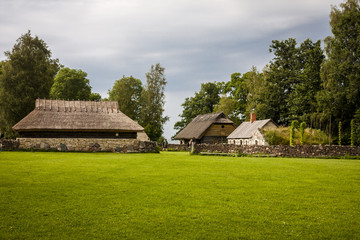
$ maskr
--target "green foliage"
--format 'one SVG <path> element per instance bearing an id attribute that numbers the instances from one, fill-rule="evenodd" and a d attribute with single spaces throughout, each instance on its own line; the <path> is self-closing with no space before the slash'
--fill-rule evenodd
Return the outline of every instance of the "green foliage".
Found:
<path id="1" fill-rule="evenodd" d="M 351 144 L 349 145 L 354 146 L 355 138 L 355 127 L 356 129 L 355 121 L 353 118 L 351 121 L 351 142 L 350 140 Z"/>
<path id="2" fill-rule="evenodd" d="M 125 114 L 132 119 L 138 121 L 140 120 L 141 106 L 141 96 L 143 89 L 141 80 L 137 79 L 132 76 L 128 77 L 124 76 L 115 82 L 113 88 L 108 91 L 109 95 L 109 99 L 113 101 L 117 101 L 119 105 L 119 109 Z"/>
<path id="3" fill-rule="evenodd" d="M 157 65 L 152 65 L 150 71 L 146 75 L 146 85 L 142 91 L 141 98 L 141 110 L 139 122 L 144 128 L 145 131 L 151 140 L 155 141 L 161 137 L 163 133 L 163 126 L 165 122 L 169 119 L 167 116 L 163 116 L 165 100 L 165 94 L 164 92 L 167 82 L 164 74 L 165 68 L 161 67 L 159 63 L 155 64 Z"/>
<path id="4" fill-rule="evenodd" d="M 242 77 L 240 73 L 233 73 L 230 80 L 224 86 L 224 92 L 230 95 L 229 99 L 232 99 L 234 103 L 232 107 L 233 109 L 226 114 L 229 116 L 233 116 L 230 118 L 234 118 L 234 119 L 236 123 L 240 123 L 240 119 L 236 116 L 244 117 L 246 109 L 248 92 L 247 80 L 250 76 L 249 77 L 249 73 L 245 73 Z M 220 99 L 220 103 L 221 105 L 221 101 Z"/>
<path id="5" fill-rule="evenodd" d="M 290 146 L 293 146 L 294 145 L 294 141 L 295 129 L 297 129 L 299 124 L 300 123 L 296 120 L 292 121 L 290 129 L 290 133 L 289 142 Z"/>
<path id="6" fill-rule="evenodd" d="M 324 63 L 322 69 L 322 85 L 324 89 L 317 95 L 320 110 L 325 113 L 333 116 L 335 127 L 341 120 L 343 125 L 344 135 L 350 135 L 350 122 L 353 117 L 356 110 L 360 108 L 360 66 L 359 62 L 360 50 L 360 1 L 356 0 L 348 0 L 341 4 L 339 8 L 333 5 L 330 16 L 330 25 L 333 36 L 330 36 L 325 39 L 325 48 L 327 59 Z M 346 142 L 349 140 L 344 138 L 343 141 Z"/>
<path id="7" fill-rule="evenodd" d="M 324 56 L 320 46 L 322 41 L 312 42 L 309 38 L 298 46 L 295 39 L 291 38 L 283 41 L 274 40 L 270 46 L 270 52 L 274 52 L 275 58 L 271 62 L 266 72 L 268 84 L 268 101 L 265 108 L 268 112 L 268 117 L 281 124 L 286 124 L 292 119 L 297 119 L 305 114 L 310 114 L 315 108 L 315 95 L 320 89 L 320 69 Z"/>
<path id="8" fill-rule="evenodd" d="M 102 99 L 101 95 L 98 93 L 91 93 L 90 95 L 90 99 L 88 100 L 93 101 L 101 101 Z"/>
<path id="9" fill-rule="evenodd" d="M 265 130 L 263 131 L 266 142 L 270 145 L 288 145 L 289 143 L 289 138 L 283 134 L 278 134 L 280 133 L 279 130 L 274 130 L 268 129 L 270 130 Z"/>
<path id="10" fill-rule="evenodd" d="M 321 41 L 313 42 L 308 39 L 301 43 L 297 50 L 296 83 L 294 86 L 292 91 L 289 95 L 288 103 L 290 119 L 298 119 L 307 120 L 308 116 L 312 113 L 316 111 L 317 104 L 316 101 L 316 95 L 321 89 L 321 79 L 320 75 L 321 69 L 321 65 L 324 59 L 323 51 L 321 48 Z"/>
<path id="11" fill-rule="evenodd" d="M 280 127 L 276 129 L 274 129 L 262 130 L 264 136 L 266 141 L 267 142 L 271 145 L 289 145 L 290 143 L 290 139 L 291 127 Z M 321 144 L 323 145 L 328 143 L 329 136 L 324 132 L 318 129 L 313 129 L 307 128 L 304 130 L 303 145 L 316 145 Z M 301 137 L 300 136 L 301 132 L 294 131 L 293 136 L 293 144 L 296 145 L 301 145 L 300 141 Z"/>
<path id="12" fill-rule="evenodd" d="M 356 161 L 334 159 L 264 158 L 233 158 L 217 156 L 208 157 L 196 155 L 189 156 L 186 152 L 164 152 L 159 154 L 71 153 L 34 153 L 2 152 L 0 164 L 1 188 L 0 234 L 2 239 L 186 239 L 357 239 L 360 234 L 359 224 L 360 220 L 358 199 L 360 194 L 359 181 L 360 163 Z"/>
<path id="13" fill-rule="evenodd" d="M 214 112 L 222 112 L 231 120 L 235 123 L 239 125 L 241 123 L 239 118 L 238 118 L 236 114 L 237 106 L 237 101 L 231 98 L 227 97 L 221 97 L 221 98 L 218 104 L 214 108 Z"/>
<path id="14" fill-rule="evenodd" d="M 1 63 L 0 86 L 0 131 L 5 133 L 5 137 L 9 138 L 15 136 L 10 128 L 33 110 L 36 98 L 49 98 L 50 89 L 53 83 L 53 79 L 59 68 L 59 60 L 51 58 L 51 52 L 45 42 L 36 36 L 32 36 L 30 30 L 19 38 L 18 38 L 11 51 L 6 51 L 4 55 L 8 58 Z"/>
<path id="15" fill-rule="evenodd" d="M 264 119 L 269 118 L 270 111 L 267 107 L 268 101 L 272 101 L 269 97 L 270 95 L 268 82 L 265 79 L 265 73 L 259 73 L 257 69 L 253 66 L 251 70 L 243 75 L 243 77 L 245 80 L 247 91 L 247 97 L 245 113 L 245 119 L 250 120 L 250 113 L 255 112 L 257 113 L 257 119 Z"/>
<path id="16" fill-rule="evenodd" d="M 87 79 L 87 73 L 79 69 L 62 68 L 57 74 L 54 80 L 54 83 L 51 88 L 50 92 L 50 96 L 52 99 L 75 100 L 90 100 L 91 94 L 91 88 L 89 79 Z"/>
<path id="17" fill-rule="evenodd" d="M 209 113 L 213 112 L 216 106 L 220 100 L 220 94 L 222 91 L 223 84 L 214 82 L 215 83 L 210 82 L 201 84 L 201 88 L 199 92 L 195 92 L 194 97 L 186 98 L 184 103 L 182 104 L 183 110 L 182 114 L 178 116 L 181 116 L 181 120 L 175 123 L 174 128 L 179 132 L 187 126 L 197 115 Z"/>
<path id="18" fill-rule="evenodd" d="M 338 145 L 341 146 L 341 145 L 342 141 L 341 143 L 342 137 L 342 122 L 340 121 L 338 125 Z"/>
<path id="19" fill-rule="evenodd" d="M 300 125 L 299 131 L 300 133 L 300 145 L 303 145 L 304 143 L 304 136 L 306 125 L 305 121 L 304 123 L 303 121 Z"/>
<path id="20" fill-rule="evenodd" d="M 354 120 L 354 132 L 353 137 L 354 141 L 354 145 L 359 146 L 360 144 L 360 109 L 358 109 L 355 113 L 353 120 Z"/>

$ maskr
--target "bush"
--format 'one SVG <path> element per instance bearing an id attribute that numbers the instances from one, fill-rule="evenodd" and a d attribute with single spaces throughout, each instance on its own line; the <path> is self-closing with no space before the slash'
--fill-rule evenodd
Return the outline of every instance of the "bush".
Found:
<path id="1" fill-rule="evenodd" d="M 271 145 L 289 145 L 290 139 L 290 127 L 280 127 L 276 129 L 263 130 L 262 132 L 264 136 L 266 141 Z M 313 129 L 307 128 L 304 130 L 303 143 L 305 145 L 316 145 L 321 144 L 323 145 L 328 144 L 328 135 L 322 131 L 317 129 Z M 300 132 L 296 131 L 295 130 L 293 143 L 299 145 L 300 143 Z"/>
<path id="2" fill-rule="evenodd" d="M 279 128 L 275 130 L 265 130 L 263 131 L 266 142 L 270 144 L 271 145 L 288 145 L 289 143 L 289 138 L 283 135 L 283 128 Z"/>

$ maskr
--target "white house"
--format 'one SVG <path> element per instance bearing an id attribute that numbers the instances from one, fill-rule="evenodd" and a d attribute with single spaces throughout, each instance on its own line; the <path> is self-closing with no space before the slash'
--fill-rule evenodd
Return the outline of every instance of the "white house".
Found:
<path id="1" fill-rule="evenodd" d="M 248 122 L 244 122 L 238 127 L 227 137 L 228 141 L 229 144 L 242 145 L 268 145 L 268 144 L 265 140 L 265 139 L 260 130 L 273 129 L 274 129 L 278 127 L 276 123 L 270 119 L 262 120 L 256 120 L 256 115 L 257 114 L 253 113 L 250 116 L 250 121 Z"/>

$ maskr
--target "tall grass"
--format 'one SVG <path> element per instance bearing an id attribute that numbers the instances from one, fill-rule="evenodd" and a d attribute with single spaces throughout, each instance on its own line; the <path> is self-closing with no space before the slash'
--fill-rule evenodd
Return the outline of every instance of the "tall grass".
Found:
<path id="1" fill-rule="evenodd" d="M 263 130 L 264 135 L 267 142 L 271 145 L 289 145 L 290 141 L 290 127 L 280 127 L 276 129 L 271 129 Z M 317 145 L 321 144 L 323 145 L 328 144 L 333 140 L 329 140 L 329 136 L 324 132 L 318 129 L 314 129 L 306 128 L 304 132 L 304 137 L 303 144 L 306 145 Z M 299 130 L 295 129 L 294 140 L 294 145 L 300 145 L 301 134 Z"/>

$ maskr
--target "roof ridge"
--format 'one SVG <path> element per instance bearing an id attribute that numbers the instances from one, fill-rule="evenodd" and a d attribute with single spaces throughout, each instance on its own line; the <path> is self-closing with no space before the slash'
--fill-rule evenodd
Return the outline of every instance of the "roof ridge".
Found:
<path id="1" fill-rule="evenodd" d="M 111 113 L 119 113 L 120 111 L 119 106 L 117 101 L 101 101 L 81 100 L 47 99 L 41 99 L 39 98 L 35 100 L 35 110 L 47 111 L 68 112 L 87 112 L 96 113 L 100 112 Z"/>

